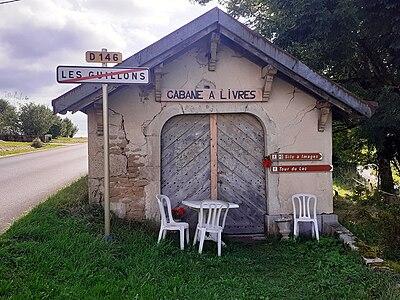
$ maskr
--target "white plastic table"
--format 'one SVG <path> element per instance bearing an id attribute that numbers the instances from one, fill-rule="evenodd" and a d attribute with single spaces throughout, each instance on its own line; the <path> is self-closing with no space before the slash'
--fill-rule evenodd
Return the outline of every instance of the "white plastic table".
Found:
<path id="1" fill-rule="evenodd" d="M 182 201 L 182 204 L 186 206 L 190 207 L 194 209 L 199 210 L 202 203 L 204 208 L 209 208 L 208 204 L 211 203 L 211 204 L 215 204 L 228 205 L 229 207 L 229 209 L 235 208 L 239 208 L 239 205 L 235 203 L 225 202 L 226 201 L 216 200 L 207 199 L 205 200 L 200 201 L 190 200 L 186 200 Z"/>
<path id="2" fill-rule="evenodd" d="M 182 201 L 182 204 L 189 207 L 194 209 L 198 212 L 203 204 L 203 208 L 209 208 L 209 204 L 217 204 L 228 205 L 230 209 L 239 208 L 239 205 L 235 203 L 227 202 L 219 200 L 215 200 L 208 199 L 200 201 L 190 200 L 186 200 Z M 207 237 L 206 235 L 206 240 L 211 240 L 217 242 L 218 242 L 217 235 L 213 234 L 210 233 Z M 222 245 L 225 246 L 225 244 L 222 240 Z"/>

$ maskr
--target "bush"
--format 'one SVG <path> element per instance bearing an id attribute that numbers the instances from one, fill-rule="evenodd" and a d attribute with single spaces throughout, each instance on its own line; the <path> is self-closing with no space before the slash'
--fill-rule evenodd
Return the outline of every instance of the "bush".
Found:
<path id="1" fill-rule="evenodd" d="M 32 141 L 31 146 L 31 147 L 38 148 L 44 147 L 43 146 L 43 144 L 41 140 L 39 139 L 41 138 L 36 138 Z"/>
<path id="2" fill-rule="evenodd" d="M 400 224 L 399 220 L 400 212 L 400 203 L 399 202 L 395 203 L 391 203 L 387 204 L 385 208 L 381 210 L 380 217 L 380 225 L 382 237 L 383 250 L 385 257 L 392 259 L 400 260 Z"/>
<path id="3" fill-rule="evenodd" d="M 365 197 L 360 197 L 356 195 L 350 196 L 345 199 L 335 198 L 335 211 L 339 216 L 339 220 L 362 241 L 362 244 L 366 244 L 369 249 L 375 251 L 378 256 L 383 255 L 386 259 L 400 260 L 400 224 L 399 220 L 400 212 L 400 199 L 397 197 L 391 197 L 381 193 L 377 192 L 374 194 L 369 194 Z"/>

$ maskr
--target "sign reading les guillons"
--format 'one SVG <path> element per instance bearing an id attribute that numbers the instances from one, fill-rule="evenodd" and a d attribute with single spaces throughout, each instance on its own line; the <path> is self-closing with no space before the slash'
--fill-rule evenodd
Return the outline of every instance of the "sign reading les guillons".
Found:
<path id="1" fill-rule="evenodd" d="M 97 67 L 75 66 L 57 66 L 57 82 L 62 83 L 94 83 L 127 84 L 145 84 L 149 83 L 149 69 L 136 67 L 132 68 L 120 68 L 114 67 L 110 68 L 106 67 Z"/>

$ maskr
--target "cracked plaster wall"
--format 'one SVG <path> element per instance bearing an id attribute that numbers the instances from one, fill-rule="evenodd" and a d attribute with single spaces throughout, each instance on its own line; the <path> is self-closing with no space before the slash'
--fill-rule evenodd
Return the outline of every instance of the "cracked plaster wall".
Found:
<path id="1" fill-rule="evenodd" d="M 129 86 L 110 95 L 110 153 L 111 175 L 111 207 L 119 216 L 136 219 L 149 218 L 158 218 L 158 209 L 154 195 L 160 192 L 160 136 L 162 127 L 167 120 L 175 115 L 203 113 L 241 113 L 245 112 L 255 115 L 264 127 L 265 137 L 265 155 L 276 151 L 285 152 L 322 152 L 323 160 L 315 164 L 332 164 L 331 117 L 324 132 L 317 132 L 318 112 L 315 99 L 287 82 L 275 77 L 269 102 L 225 103 L 159 103 L 154 100 L 154 90 L 146 94 L 135 86 Z M 207 60 L 207 43 L 202 43 L 175 60 L 165 65 L 161 82 L 162 88 L 193 89 L 204 83 L 215 85 L 216 89 L 227 88 L 246 89 L 262 88 L 261 68 L 226 46 L 220 45 L 217 56 L 217 66 L 214 72 L 208 71 Z M 266 171 L 266 202 L 268 215 L 292 212 L 290 195 L 301 192 L 316 194 L 319 200 L 318 213 L 333 213 L 332 188 L 332 173 L 290 173 L 272 174 Z M 91 109 L 88 113 L 89 133 L 89 184 L 91 201 L 101 202 L 102 198 L 102 139 L 96 133 L 95 112 Z M 308 164 L 306 162 L 291 164 Z"/>

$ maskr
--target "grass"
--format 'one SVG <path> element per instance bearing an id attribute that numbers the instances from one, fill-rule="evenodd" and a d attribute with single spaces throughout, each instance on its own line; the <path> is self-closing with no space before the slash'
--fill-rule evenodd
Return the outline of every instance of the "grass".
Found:
<path id="1" fill-rule="evenodd" d="M 49 143 L 61 143 L 70 144 L 85 143 L 89 140 L 88 139 L 87 137 L 72 137 L 74 138 L 66 137 L 59 137 L 54 139 Z"/>
<path id="2" fill-rule="evenodd" d="M 4 141 L 0 141 L 0 157 L 5 156 L 33 152 L 47 150 L 62 146 L 66 144 L 70 144 L 87 143 L 87 137 L 70 138 L 66 137 L 59 137 L 55 139 L 48 143 L 43 143 L 43 147 L 37 148 L 31 147 L 31 142 L 22 142 Z"/>
<path id="3" fill-rule="evenodd" d="M 180 252 L 177 239 L 169 238 L 160 245 L 156 244 L 156 228 L 150 224 L 137 224 L 114 220 L 112 228 L 115 237 L 112 242 L 106 242 L 102 237 L 102 211 L 99 207 L 87 204 L 87 178 L 83 178 L 51 197 L 13 225 L 0 239 L 0 298 L 28 299 L 32 298 L 111 299 L 339 299 L 400 299 L 400 293 L 396 285 L 398 278 L 394 274 L 384 271 L 376 272 L 364 266 L 357 255 L 346 250 L 333 238 L 323 237 L 319 243 L 308 240 L 281 242 L 275 240 L 249 245 L 229 242 L 220 258 L 216 256 L 216 246 L 212 243 L 206 245 L 204 254 L 199 255 L 193 247 Z"/>
<path id="4" fill-rule="evenodd" d="M 37 148 L 31 147 L 31 143 L 29 142 L 18 142 L 4 141 L 0 141 L 0 157 L 5 156 L 19 154 L 38 151 L 51 149 L 54 148 L 61 146 L 60 144 L 56 144 L 44 143 L 42 148 Z"/>

